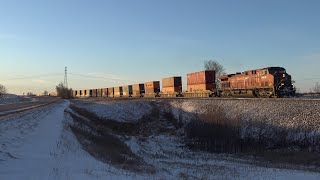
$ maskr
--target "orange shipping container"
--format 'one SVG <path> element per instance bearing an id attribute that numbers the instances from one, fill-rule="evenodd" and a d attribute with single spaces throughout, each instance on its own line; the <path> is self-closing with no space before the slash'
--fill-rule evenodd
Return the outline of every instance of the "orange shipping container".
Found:
<path id="1" fill-rule="evenodd" d="M 163 88 L 168 87 L 182 87 L 182 82 L 181 77 L 168 77 L 170 78 L 166 78 L 162 79 L 162 86 Z"/>
<path id="2" fill-rule="evenodd" d="M 129 86 L 122 86 L 122 96 L 125 97 L 129 97 Z"/>
<path id="3" fill-rule="evenodd" d="M 135 97 L 139 97 L 143 94 L 145 93 L 145 85 L 143 84 L 135 84 L 133 85 L 132 86 L 132 96 Z"/>
<path id="4" fill-rule="evenodd" d="M 145 94 L 150 94 L 159 93 L 160 91 L 160 81 L 153 81 L 151 82 L 146 82 L 145 85 L 146 90 L 145 88 Z"/>
<path id="5" fill-rule="evenodd" d="M 198 72 L 187 74 L 187 84 L 189 85 L 206 84 L 214 84 L 215 82 L 215 71 L 209 70 L 208 71 L 204 71 Z"/>
<path id="6" fill-rule="evenodd" d="M 114 97 L 114 88 L 108 88 L 108 97 Z"/>
<path id="7" fill-rule="evenodd" d="M 102 91 L 102 97 L 107 97 L 108 95 L 108 88 L 103 88 Z"/>
<path id="8" fill-rule="evenodd" d="M 122 95 L 122 87 L 115 87 L 114 90 L 114 97 L 121 97 Z"/>
<path id="9" fill-rule="evenodd" d="M 212 83 L 208 84 L 201 84 L 191 85 L 187 85 L 187 90 L 189 93 L 198 92 L 204 92 L 210 90 L 210 91 L 214 91 L 215 87 L 214 84 L 210 84 Z"/>
<path id="10" fill-rule="evenodd" d="M 182 87 L 181 86 L 179 87 L 164 87 L 162 88 L 162 92 L 165 94 L 178 93 L 182 92 Z"/>

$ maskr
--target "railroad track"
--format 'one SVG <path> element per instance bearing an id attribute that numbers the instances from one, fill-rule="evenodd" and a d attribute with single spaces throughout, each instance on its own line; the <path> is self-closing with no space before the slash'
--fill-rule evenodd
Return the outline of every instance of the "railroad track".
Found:
<path id="1" fill-rule="evenodd" d="M 24 103 L 27 104 L 29 103 L 31 105 L 27 106 L 27 105 L 24 107 L 14 109 L 14 107 L 12 110 L 0 111 L 0 117 L 8 116 L 14 114 L 23 112 L 31 110 L 38 108 L 47 106 L 55 103 L 61 100 L 62 99 L 57 99 L 52 101 L 46 102 L 34 103 L 32 104 L 29 102 Z M 24 104 L 22 103 L 16 103 L 19 104 Z M 11 105 L 16 105 L 14 104 L 8 104 Z M 4 106 L 6 105 L 1 105 Z"/>
<path id="2" fill-rule="evenodd" d="M 83 97 L 81 98 L 75 98 L 78 99 L 110 99 L 119 100 L 144 99 L 152 99 L 157 100 L 161 99 L 176 100 L 184 100 L 188 99 L 195 100 L 242 100 L 263 101 L 320 101 L 320 98 L 245 98 L 247 97 L 241 98 L 221 98 L 203 97 L 142 97 L 144 98 L 138 97 Z"/>

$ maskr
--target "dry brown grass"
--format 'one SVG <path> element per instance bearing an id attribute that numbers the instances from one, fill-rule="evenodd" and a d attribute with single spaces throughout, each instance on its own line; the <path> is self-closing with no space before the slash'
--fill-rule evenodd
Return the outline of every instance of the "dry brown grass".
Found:
<path id="1" fill-rule="evenodd" d="M 121 169 L 128 170 L 135 172 L 152 174 L 155 173 L 154 167 L 146 163 L 139 157 L 134 154 L 129 147 L 125 144 L 121 138 L 121 136 L 117 136 L 114 132 L 118 132 L 120 135 L 126 132 L 125 128 L 128 129 L 135 126 L 131 124 L 126 125 L 124 124 L 120 126 L 117 122 L 111 121 L 104 121 L 100 119 L 96 119 L 97 117 L 91 113 L 81 109 L 77 109 L 75 106 L 71 108 L 77 112 L 81 112 L 81 117 L 71 112 L 69 113 L 73 120 L 73 124 L 69 126 L 75 135 L 85 151 L 86 151 L 98 160 L 102 161 L 106 163 L 110 163 L 115 166 Z"/>

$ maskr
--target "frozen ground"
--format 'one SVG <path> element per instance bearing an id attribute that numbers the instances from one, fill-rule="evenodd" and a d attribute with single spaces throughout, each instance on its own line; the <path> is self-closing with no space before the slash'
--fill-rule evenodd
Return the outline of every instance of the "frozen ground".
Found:
<path id="1" fill-rule="evenodd" d="M 173 122 L 168 119 L 168 112 L 172 111 L 178 120 L 181 116 L 188 116 L 208 110 L 210 101 L 188 100 L 183 101 L 167 100 L 141 100 L 137 102 L 145 105 L 134 109 L 139 112 L 144 116 L 131 114 L 128 117 L 135 119 L 143 118 L 139 121 L 135 121 L 139 127 L 137 131 L 131 132 L 125 129 L 125 136 L 123 131 L 117 129 L 113 129 L 114 134 L 120 136 L 120 139 L 126 143 L 134 153 L 143 159 L 148 164 L 156 169 L 155 173 L 151 176 L 162 179 L 179 179 L 183 178 L 196 179 L 300 179 L 304 178 L 309 179 L 320 179 L 320 174 L 306 171 L 275 168 L 271 165 L 266 164 L 262 165 L 252 160 L 245 160 L 237 157 L 224 154 L 215 154 L 190 150 L 185 144 L 181 135 L 181 130 L 177 130 Z M 137 103 L 136 100 L 130 101 L 107 101 L 97 100 L 100 102 L 94 105 L 95 109 L 94 111 L 91 109 L 93 101 L 87 102 L 83 105 L 81 101 L 76 101 L 75 105 L 92 112 L 100 112 L 109 110 L 104 104 L 115 105 L 126 111 L 131 109 L 130 104 L 133 106 Z M 118 120 L 116 115 L 109 114 L 105 116 L 104 121 L 113 121 L 124 122 Z M 145 111 L 145 107 L 150 108 L 149 114 Z M 182 118 L 187 119 L 187 117 Z"/>
<path id="2" fill-rule="evenodd" d="M 23 179 L 38 180 L 49 179 L 90 179 L 121 178 L 136 177 L 135 175 L 131 175 L 127 172 L 116 169 L 95 159 L 83 150 L 70 130 L 68 125 L 69 117 L 63 112 L 68 106 L 70 102 L 64 102 L 59 104 L 54 105 L 49 108 L 45 108 L 24 114 L 18 117 L 14 116 L 9 119 L 1 119 L 0 122 L 0 179 L 7 179 L 5 180 L 16 179 L 18 180 Z"/>
<path id="3" fill-rule="evenodd" d="M 92 155 L 92 150 L 84 149 L 83 142 L 79 142 L 74 133 L 70 128 L 70 124 L 77 125 L 74 121 L 74 117 L 67 112 L 72 111 L 69 107 L 69 102 L 65 101 L 46 107 L 5 118 L 0 118 L 0 179 L 100 179 L 320 179 L 320 173 L 306 171 L 261 167 L 248 160 L 239 159 L 228 155 L 200 152 L 189 150 L 184 144 L 178 131 L 167 116 L 167 108 L 162 108 L 161 104 L 151 101 L 106 101 L 97 103 L 86 101 L 78 101 L 72 101 L 72 105 L 90 110 L 106 121 L 113 121 L 118 123 L 119 127 L 126 126 L 129 119 L 140 125 L 137 130 L 123 129 L 112 129 L 107 131 L 127 145 L 134 155 L 139 157 L 149 166 L 154 168 L 155 172 L 145 173 L 122 169 L 128 161 L 124 161 L 120 167 Z M 99 128 L 108 124 L 99 123 L 90 125 L 90 115 L 83 122 L 91 127 L 86 130 L 90 133 L 97 134 L 102 133 Z M 111 148 L 116 145 L 103 141 Z M 175 106 L 184 107 L 183 102 L 180 106 L 176 103 Z M 189 104 L 187 109 L 193 109 Z M 84 142 L 90 144 L 97 142 Z"/>
<path id="4" fill-rule="evenodd" d="M 136 122 L 142 118 L 142 117 L 150 112 L 152 108 L 149 103 L 147 103 L 139 101 L 116 101 L 112 100 L 108 101 L 102 101 L 94 102 L 83 100 L 74 100 L 74 101 L 77 106 L 78 107 L 86 109 L 91 112 L 95 113 L 98 116 L 102 118 L 115 120 L 121 122 Z"/>
<path id="5" fill-rule="evenodd" d="M 2 98 L 0 98 L 0 105 L 8 104 L 17 103 L 24 101 L 28 100 L 27 99 L 13 94 L 4 94 Z"/>

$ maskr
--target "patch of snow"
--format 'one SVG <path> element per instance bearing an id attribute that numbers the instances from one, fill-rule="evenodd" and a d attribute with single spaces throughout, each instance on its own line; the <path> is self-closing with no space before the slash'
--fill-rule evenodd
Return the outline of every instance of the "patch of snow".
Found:
<path id="1" fill-rule="evenodd" d="M 95 159 L 81 148 L 81 146 L 71 132 L 68 124 L 71 118 L 63 112 L 69 104 L 67 100 L 63 103 L 54 105 L 50 107 L 34 111 L 24 115 L 25 116 L 0 121 L 0 174 L 0 179 L 40 179 L 38 180 L 47 179 L 102 179 L 107 177 L 113 179 L 127 179 L 142 178 L 141 176 L 128 173 L 128 172 L 116 169 Z"/>
<path id="2" fill-rule="evenodd" d="M 0 98 L 0 105 L 3 104 L 8 104 L 17 103 L 22 101 L 22 98 L 19 96 L 12 94 L 4 94 L 2 98 Z"/>
<path id="3" fill-rule="evenodd" d="M 313 179 L 315 180 L 320 178 L 320 173 L 307 172 L 303 171 L 273 168 L 261 167 L 248 164 L 250 163 L 240 162 L 245 160 L 234 159 L 223 155 L 224 154 L 212 154 L 199 151 L 197 152 L 191 151 L 183 145 L 177 137 L 165 135 L 151 136 L 146 140 L 142 141 L 135 137 L 132 137 L 126 142 L 133 152 L 142 158 L 157 169 L 157 173 L 153 176 L 157 179 L 179 179 L 183 178 L 200 179 L 262 179 L 284 179 L 282 180 L 291 179 Z"/>
<path id="4" fill-rule="evenodd" d="M 148 102 L 141 102 L 135 101 L 131 102 L 125 101 L 121 101 L 110 103 L 96 103 L 79 101 L 75 101 L 74 105 L 78 107 L 83 108 L 89 111 L 94 113 L 98 116 L 105 119 L 108 119 L 121 122 L 136 122 L 140 120 L 146 115 L 150 113 L 152 109 L 152 105 Z"/>

